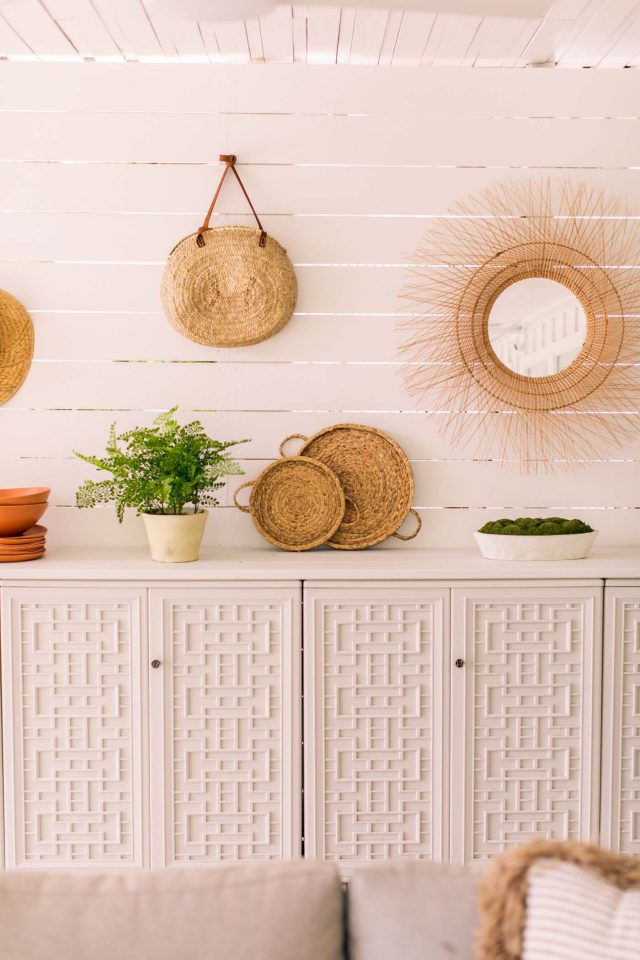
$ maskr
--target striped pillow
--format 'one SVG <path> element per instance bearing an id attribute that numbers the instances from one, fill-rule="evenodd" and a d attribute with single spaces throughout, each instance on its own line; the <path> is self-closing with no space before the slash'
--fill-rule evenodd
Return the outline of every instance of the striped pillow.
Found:
<path id="1" fill-rule="evenodd" d="M 527 912 L 522 960 L 637 960 L 640 956 L 640 889 L 622 890 L 596 875 L 573 864 L 559 860 L 549 859 L 539 861 L 529 868 L 528 879 Z"/>

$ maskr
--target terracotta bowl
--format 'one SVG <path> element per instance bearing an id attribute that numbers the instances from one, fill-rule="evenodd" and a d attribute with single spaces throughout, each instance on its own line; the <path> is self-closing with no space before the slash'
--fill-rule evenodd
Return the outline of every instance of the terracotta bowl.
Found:
<path id="1" fill-rule="evenodd" d="M 23 533 L 35 524 L 40 519 L 47 509 L 47 502 L 7 505 L 0 503 L 0 536 L 11 536 Z"/>
<path id="2" fill-rule="evenodd" d="M 14 488 L 0 489 L 0 505 L 17 505 L 39 503 L 46 503 L 50 492 L 50 488 L 44 487 L 30 487 L 26 488 Z"/>

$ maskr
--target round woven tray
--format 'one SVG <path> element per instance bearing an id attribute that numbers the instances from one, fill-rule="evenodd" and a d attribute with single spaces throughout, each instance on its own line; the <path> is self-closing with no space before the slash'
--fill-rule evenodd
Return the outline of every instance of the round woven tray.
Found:
<path id="1" fill-rule="evenodd" d="M 7 402 L 17 391 L 25 380 L 31 364 L 34 347 L 34 337 L 32 321 L 26 309 L 17 299 L 7 292 L 0 290 L 0 404 Z"/>
<path id="2" fill-rule="evenodd" d="M 328 545 L 337 549 L 352 550 L 370 547 L 393 535 L 402 540 L 414 539 L 421 527 L 420 516 L 411 508 L 414 492 L 414 481 L 410 464 L 400 446 L 382 431 L 366 426 L 354 424 L 340 424 L 326 428 L 309 438 L 295 433 L 282 442 L 280 449 L 282 455 L 285 442 L 295 437 L 305 440 L 299 454 L 325 464 L 339 479 L 345 494 L 347 505 L 344 521 L 327 541 Z M 407 535 L 397 533 L 410 511 L 418 521 L 415 531 Z"/>
<path id="3" fill-rule="evenodd" d="M 333 472 L 321 462 L 300 456 L 294 456 L 275 461 L 265 468 L 254 481 L 242 484 L 234 493 L 234 503 L 241 510 L 250 514 L 259 533 L 273 545 L 289 551 L 303 551 L 324 544 L 333 536 L 343 520 L 346 506 L 345 496 L 339 481 Z M 237 496 L 240 490 L 252 486 L 248 507 L 238 503 Z"/>
<path id="4" fill-rule="evenodd" d="M 171 323 L 181 334 L 200 344 L 222 347 L 248 346 L 265 340 L 281 330 L 292 316 L 297 298 L 297 282 L 293 266 L 286 252 L 276 240 L 267 235 L 261 247 L 260 241 L 263 234 L 257 228 L 241 226 L 223 226 L 197 232 L 181 240 L 170 253 L 162 279 L 161 294 L 164 311 Z"/>

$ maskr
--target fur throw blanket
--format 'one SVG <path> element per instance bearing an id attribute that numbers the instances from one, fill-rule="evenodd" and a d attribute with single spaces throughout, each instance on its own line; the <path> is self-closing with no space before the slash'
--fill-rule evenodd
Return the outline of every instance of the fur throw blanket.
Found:
<path id="1" fill-rule="evenodd" d="M 523 948 L 523 938 L 526 921 L 526 905 L 529 868 L 539 860 L 557 859 L 579 866 L 607 880 L 622 890 L 640 887 L 640 859 L 622 855 L 591 845 L 575 842 L 537 840 L 513 849 L 492 861 L 488 866 L 479 889 L 480 923 L 476 943 L 476 960 L 520 960 Z"/>

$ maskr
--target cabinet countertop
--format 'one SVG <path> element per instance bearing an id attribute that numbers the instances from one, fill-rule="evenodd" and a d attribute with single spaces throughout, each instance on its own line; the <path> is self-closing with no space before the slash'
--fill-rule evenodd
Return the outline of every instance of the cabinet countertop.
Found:
<path id="1" fill-rule="evenodd" d="M 38 561 L 0 564 L 0 582 L 32 581 L 192 581 L 225 580 L 236 581 L 259 580 L 430 580 L 601 579 L 640 579 L 640 547 L 603 547 L 595 548 L 587 559 L 570 561 L 505 562 L 483 559 L 476 550 L 427 550 L 392 548 L 354 552 L 344 552 L 325 549 L 298 554 L 267 548 L 248 550 L 204 550 L 199 562 L 168 564 L 153 562 L 144 548 L 90 549 L 78 547 L 53 548 Z"/>

